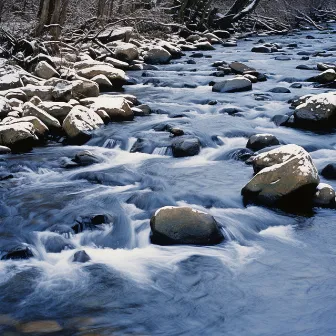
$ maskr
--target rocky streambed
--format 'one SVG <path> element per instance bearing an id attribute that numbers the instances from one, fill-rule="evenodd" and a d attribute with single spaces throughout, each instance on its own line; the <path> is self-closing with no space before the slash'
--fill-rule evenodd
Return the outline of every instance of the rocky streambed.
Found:
<path id="1" fill-rule="evenodd" d="M 325 32 L 303 31 L 290 35 L 246 38 L 237 42 L 224 32 L 205 36 L 173 37 L 170 42 L 156 40 L 155 44 L 133 40 L 126 43 L 104 42 L 105 48 L 113 48 L 114 58 L 103 56 L 104 51 L 88 46 L 88 52 L 71 59 L 71 52 L 63 59 L 30 59 L 34 69 L 27 72 L 3 61 L 0 83 L 0 139 L 3 153 L 0 157 L 0 257 L 0 324 L 1 332 L 66 335 L 128 335 L 189 335 L 194 334 L 229 335 L 334 335 L 336 326 L 333 320 L 335 275 L 335 173 L 336 151 L 335 122 L 336 108 L 335 81 L 336 51 L 335 30 Z"/>

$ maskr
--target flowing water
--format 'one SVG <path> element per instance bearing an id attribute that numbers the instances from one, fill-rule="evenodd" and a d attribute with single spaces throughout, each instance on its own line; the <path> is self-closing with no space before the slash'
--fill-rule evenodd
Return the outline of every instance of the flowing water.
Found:
<path id="1" fill-rule="evenodd" d="M 160 80 L 159 87 L 141 84 L 149 77 L 142 77 L 142 72 L 129 73 L 140 83 L 124 90 L 153 108 L 154 113 L 147 117 L 136 117 L 133 122 L 110 124 L 98 130 L 90 141 L 82 147 L 54 145 L 35 149 L 27 154 L 1 156 L 0 162 L 1 171 L 12 173 L 15 178 L 0 182 L 0 251 L 18 244 L 28 244 L 34 251 L 34 258 L 20 261 L 0 261 L 0 335 L 20 335 L 17 323 L 40 320 L 56 320 L 63 329 L 50 335 L 166 335 L 319 336 L 336 334 L 336 249 L 335 210 L 316 209 L 313 216 L 293 215 L 259 206 L 244 206 L 239 192 L 252 176 L 252 167 L 234 159 L 234 151 L 245 147 L 248 137 L 255 133 L 272 133 L 284 144 L 295 143 L 309 151 L 318 169 L 336 160 L 336 133 L 326 134 L 275 126 L 271 119 L 275 114 L 284 114 L 289 111 L 288 99 L 294 96 L 327 91 L 304 82 L 302 90 L 290 88 L 291 94 L 268 93 L 269 89 L 279 86 L 289 87 L 291 81 L 300 81 L 318 72 L 295 69 L 298 64 L 315 65 L 319 62 L 336 62 L 336 35 L 310 31 L 290 36 L 265 37 L 266 42 L 277 42 L 284 45 L 283 52 L 293 58 L 287 62 L 274 59 L 283 53 L 267 54 L 250 53 L 251 48 L 259 38 L 239 42 L 237 48 L 218 48 L 203 53 L 213 57 L 196 59 L 196 64 L 186 64 L 187 56 L 146 75 Z M 173 246 L 163 247 L 149 244 L 149 219 L 158 208 L 167 205 L 187 205 L 210 212 L 220 224 L 227 240 L 218 245 L 209 247 L 189 246 Z M 268 74 L 268 82 L 254 84 L 253 91 L 240 93 L 212 93 L 208 83 L 213 80 L 211 63 L 219 60 L 240 61 Z M 198 156 L 186 158 L 173 158 L 169 146 L 172 139 L 167 131 L 157 131 L 164 124 L 173 125 L 200 139 L 203 148 Z M 70 234 L 68 228 L 74 225 L 78 216 L 89 216 L 95 214 L 107 214 L 112 223 L 102 225 L 99 230 L 85 230 L 77 234 Z M 103 160 L 99 164 L 71 169 L 63 168 L 62 162 L 84 149 L 90 150 Z M 72 263 L 74 252 L 84 249 L 92 259 L 89 263 Z M 149 144 L 144 153 L 131 153 L 130 149 L 139 137 Z M 325 51 L 329 53 L 303 61 L 297 52 Z M 241 111 L 234 115 L 219 113 L 225 107 L 235 107 Z M 289 49 L 284 46 L 296 42 L 299 48 Z M 256 100 L 259 94 L 266 94 L 266 100 Z M 217 105 L 208 105 L 210 100 L 218 100 Z M 69 248 L 55 254 L 65 244 Z M 315 36 L 314 40 L 306 39 L 307 34 Z M 336 182 L 328 181 L 335 189 Z"/>

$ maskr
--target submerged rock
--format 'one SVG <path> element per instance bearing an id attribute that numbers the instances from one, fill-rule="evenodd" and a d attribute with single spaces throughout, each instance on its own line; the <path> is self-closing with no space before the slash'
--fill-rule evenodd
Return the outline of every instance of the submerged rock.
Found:
<path id="1" fill-rule="evenodd" d="M 310 156 L 302 147 L 295 145 L 285 145 L 262 154 L 255 157 L 252 162 L 254 170 L 257 174 L 245 186 L 242 190 L 242 194 L 245 200 L 259 203 L 271 206 L 288 206 L 294 208 L 306 207 L 311 207 L 312 201 L 316 188 L 320 181 L 317 170 Z"/>
<path id="2" fill-rule="evenodd" d="M 1 260 L 20 260 L 32 258 L 34 256 L 30 248 L 26 246 L 19 246 L 7 252 L 1 257 Z"/>
<path id="3" fill-rule="evenodd" d="M 94 164 L 101 163 L 102 162 L 101 158 L 100 158 L 90 151 L 86 150 L 84 151 L 82 151 L 76 154 L 73 160 L 76 163 L 81 166 L 86 166 Z"/>
<path id="4" fill-rule="evenodd" d="M 257 134 L 250 137 L 247 143 L 246 148 L 253 150 L 253 151 L 257 151 L 267 147 L 275 146 L 280 144 L 279 140 L 273 135 L 271 134 Z"/>
<path id="5" fill-rule="evenodd" d="M 324 127 L 328 128 L 336 126 L 336 94 L 332 92 L 330 93 L 324 93 L 316 95 L 304 100 L 304 102 L 296 107 L 294 114 L 295 123 L 300 127 L 311 128 L 315 128 Z"/>
<path id="6" fill-rule="evenodd" d="M 91 260 L 91 259 L 88 254 L 87 254 L 85 250 L 80 250 L 82 251 L 78 251 L 74 254 L 73 258 L 73 262 L 84 263 L 85 263 Z"/>
<path id="7" fill-rule="evenodd" d="M 152 217 L 150 222 L 151 230 L 151 239 L 152 243 L 162 245 L 184 244 L 205 245 L 211 245 L 220 243 L 224 238 L 216 220 L 209 214 L 187 207 L 164 207 L 156 211 L 156 212 Z"/>

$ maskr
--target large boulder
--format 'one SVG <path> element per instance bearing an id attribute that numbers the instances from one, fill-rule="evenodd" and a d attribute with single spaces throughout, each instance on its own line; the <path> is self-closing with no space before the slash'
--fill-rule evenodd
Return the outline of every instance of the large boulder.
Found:
<path id="1" fill-rule="evenodd" d="M 22 115 L 25 117 L 28 116 L 34 116 L 41 120 L 48 128 L 55 130 L 57 130 L 61 128 L 61 124 L 58 120 L 48 113 L 39 108 L 33 104 L 29 102 L 28 102 L 24 104 L 22 109 L 23 111 Z"/>
<path id="2" fill-rule="evenodd" d="M 309 78 L 308 81 L 312 82 L 316 82 L 321 84 L 325 84 L 333 81 L 336 80 L 336 73 L 334 69 L 329 69 L 321 73 L 316 76 Z"/>
<path id="3" fill-rule="evenodd" d="M 83 144 L 91 138 L 91 132 L 104 124 L 103 120 L 94 111 L 82 106 L 75 106 L 63 121 L 63 128 L 67 135 L 70 143 L 79 144 Z"/>
<path id="4" fill-rule="evenodd" d="M 133 120 L 134 114 L 132 110 L 127 102 L 125 98 L 121 97 L 108 96 L 103 95 L 96 98 L 92 98 L 82 99 L 81 102 L 83 105 L 87 105 L 96 112 L 102 110 L 106 112 L 109 116 L 112 121 L 128 121 Z"/>
<path id="5" fill-rule="evenodd" d="M 5 90 L 21 87 L 23 86 L 23 84 L 20 77 L 18 73 L 8 73 L 10 74 L 6 74 L 0 77 L 0 91 Z"/>
<path id="6" fill-rule="evenodd" d="M 270 134 L 257 134 L 250 137 L 247 143 L 246 148 L 250 149 L 254 151 L 258 151 L 264 148 L 273 146 L 278 145 L 280 144 L 278 140 L 274 135 Z"/>
<path id="7" fill-rule="evenodd" d="M 45 61 L 40 61 L 37 65 L 35 69 L 35 74 L 39 77 L 43 78 L 44 79 L 49 79 L 53 77 L 59 77 L 59 73 L 48 63 Z"/>
<path id="8" fill-rule="evenodd" d="M 268 205 L 298 207 L 311 205 L 316 188 L 320 181 L 317 170 L 310 156 L 302 147 L 295 145 L 285 145 L 265 153 L 260 154 L 254 158 L 253 163 L 255 172 L 259 172 L 245 186 L 242 190 L 242 194 L 246 200 Z"/>
<path id="9" fill-rule="evenodd" d="M 104 75 L 112 82 L 113 86 L 117 87 L 121 87 L 123 85 L 127 83 L 128 78 L 124 71 L 120 69 L 117 69 L 112 66 L 108 64 L 97 64 L 82 69 L 77 71 L 78 75 L 87 79 L 91 79 L 97 76 L 98 75 Z"/>
<path id="10" fill-rule="evenodd" d="M 216 92 L 220 92 L 224 93 L 225 92 L 229 93 L 236 92 L 248 91 L 252 89 L 252 82 L 248 79 L 244 77 L 238 77 L 230 79 L 215 83 L 213 87 L 212 86 L 212 91 Z"/>
<path id="11" fill-rule="evenodd" d="M 26 116 L 28 117 L 17 118 L 9 117 L 4 119 L 2 122 L 3 125 L 9 125 L 17 123 L 27 122 L 33 124 L 34 128 L 34 132 L 39 138 L 43 138 L 48 134 L 49 130 L 47 126 L 39 119 L 37 117 L 31 116 Z"/>
<path id="12" fill-rule="evenodd" d="M 21 88 L 21 89 L 24 93 L 26 96 L 28 100 L 35 96 L 39 97 L 42 101 L 51 100 L 53 99 L 53 97 L 52 93 L 54 89 L 54 87 L 52 86 L 37 86 L 29 84 L 29 85 L 26 86 Z"/>
<path id="13" fill-rule="evenodd" d="M 199 154 L 200 150 L 201 147 L 200 142 L 197 138 L 187 138 L 179 137 L 174 140 L 172 144 L 172 152 L 174 157 L 183 157 L 194 156 L 198 154 Z"/>
<path id="14" fill-rule="evenodd" d="M 172 57 L 172 56 L 167 50 L 162 47 L 158 46 L 153 46 L 149 48 L 149 50 L 144 53 L 144 59 L 146 63 L 151 64 L 165 64 L 169 62 Z"/>
<path id="15" fill-rule="evenodd" d="M 139 54 L 137 47 L 133 44 L 129 43 L 121 43 L 119 44 L 118 44 L 114 51 L 115 55 L 116 58 L 122 61 L 129 62 L 130 62 L 138 58 Z"/>
<path id="16" fill-rule="evenodd" d="M 151 219 L 150 224 L 152 232 L 151 233 L 151 241 L 155 244 L 164 245 L 183 244 L 206 245 L 211 245 L 220 243 L 224 238 L 222 233 L 215 219 L 210 215 L 204 212 L 187 207 L 164 207 L 156 211 L 156 212 Z"/>
<path id="17" fill-rule="evenodd" d="M 35 133 L 35 129 L 33 124 L 29 122 L 21 122 L 19 123 L 15 123 L 10 125 L 6 125 L 0 126 L 0 145 L 8 147 L 15 151 L 23 151 L 30 150 L 38 139 Z"/>
<path id="18" fill-rule="evenodd" d="M 71 110 L 73 106 L 71 104 L 63 102 L 42 102 L 36 106 L 40 109 L 41 109 L 58 120 L 63 121 L 64 119 L 68 114 Z"/>
<path id="19" fill-rule="evenodd" d="M 71 92 L 72 98 L 77 99 L 82 99 L 88 97 L 98 97 L 99 95 L 99 85 L 93 81 L 80 79 L 81 80 L 76 80 L 72 82 L 71 88 Z"/>
<path id="20" fill-rule="evenodd" d="M 294 119 L 296 124 L 301 127 L 313 128 L 326 127 L 334 127 L 336 124 L 336 93 L 331 92 L 329 93 L 324 93 L 313 96 L 305 100 L 305 102 L 297 106 L 294 113 Z"/>

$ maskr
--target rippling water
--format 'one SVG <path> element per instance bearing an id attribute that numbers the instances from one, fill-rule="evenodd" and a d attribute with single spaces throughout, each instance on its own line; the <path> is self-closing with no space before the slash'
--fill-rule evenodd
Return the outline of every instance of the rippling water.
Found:
<path id="1" fill-rule="evenodd" d="M 293 36 L 267 37 L 266 42 L 299 43 L 298 49 L 284 49 L 293 59 L 289 61 L 277 61 L 274 54 L 254 54 L 249 51 L 257 40 L 240 42 L 237 48 L 217 47 L 216 51 L 207 52 L 212 58 L 196 59 L 197 65 L 186 64 L 187 57 L 160 68 L 151 75 L 161 81 L 161 87 L 140 84 L 126 88 L 126 92 L 135 95 L 157 112 L 148 117 L 137 117 L 133 122 L 109 124 L 96 132 L 94 138 L 83 147 L 53 145 L 35 149 L 29 154 L 1 156 L 0 171 L 11 172 L 15 178 L 0 182 L 0 251 L 21 243 L 32 245 L 36 258 L 19 261 L 0 261 L 0 321 L 0 330 L 3 335 L 17 328 L 17 323 L 46 319 L 58 321 L 63 329 L 53 335 L 199 335 L 316 336 L 336 334 L 336 249 L 335 210 L 316 209 L 313 216 L 296 216 L 256 206 L 243 207 L 240 190 L 252 175 L 252 168 L 231 158 L 236 149 L 245 147 L 248 137 L 255 133 L 273 133 L 283 144 L 296 143 L 309 151 L 318 169 L 336 160 L 336 134 L 320 134 L 289 128 L 275 126 L 270 118 L 289 111 L 287 100 L 296 95 L 325 92 L 307 83 L 300 89 L 291 89 L 291 94 L 269 93 L 268 101 L 256 101 L 254 95 L 278 86 L 289 87 L 288 78 L 299 81 L 318 72 L 294 69 L 300 64 L 314 65 L 318 62 L 336 62 L 336 57 L 313 57 L 308 61 L 301 61 L 298 51 L 336 50 L 336 34 L 305 32 Z M 182 246 L 163 247 L 149 244 L 149 218 L 162 205 L 187 205 L 210 212 L 221 225 L 226 239 L 223 243 L 212 247 Z M 245 62 L 270 77 L 267 82 L 254 84 L 253 92 L 226 94 L 212 93 L 208 83 L 213 80 L 211 63 L 218 60 Z M 202 146 L 200 155 L 189 158 L 173 158 L 168 148 L 171 140 L 168 132 L 153 130 L 163 123 L 169 123 L 200 139 Z M 86 217 L 93 214 L 110 215 L 111 224 L 102 225 L 99 230 L 87 230 L 77 234 L 68 234 L 67 227 L 73 226 L 78 216 Z M 62 168 L 63 158 L 71 158 L 81 149 L 89 149 L 102 159 L 102 163 L 73 169 Z M 148 153 L 130 153 L 130 149 L 139 137 L 150 143 Z M 92 260 L 85 264 L 72 263 L 74 252 L 85 249 Z M 218 113 L 224 107 L 236 107 L 242 111 L 235 116 Z M 63 225 L 64 235 L 49 231 L 55 225 Z M 141 71 L 129 74 L 142 82 Z M 183 88 L 184 84 L 197 84 L 195 89 Z M 64 244 L 71 248 L 55 253 Z M 218 100 L 218 105 L 208 105 L 209 100 Z M 306 39 L 307 34 L 316 36 L 315 40 Z M 328 181 L 335 188 L 336 182 Z"/>

